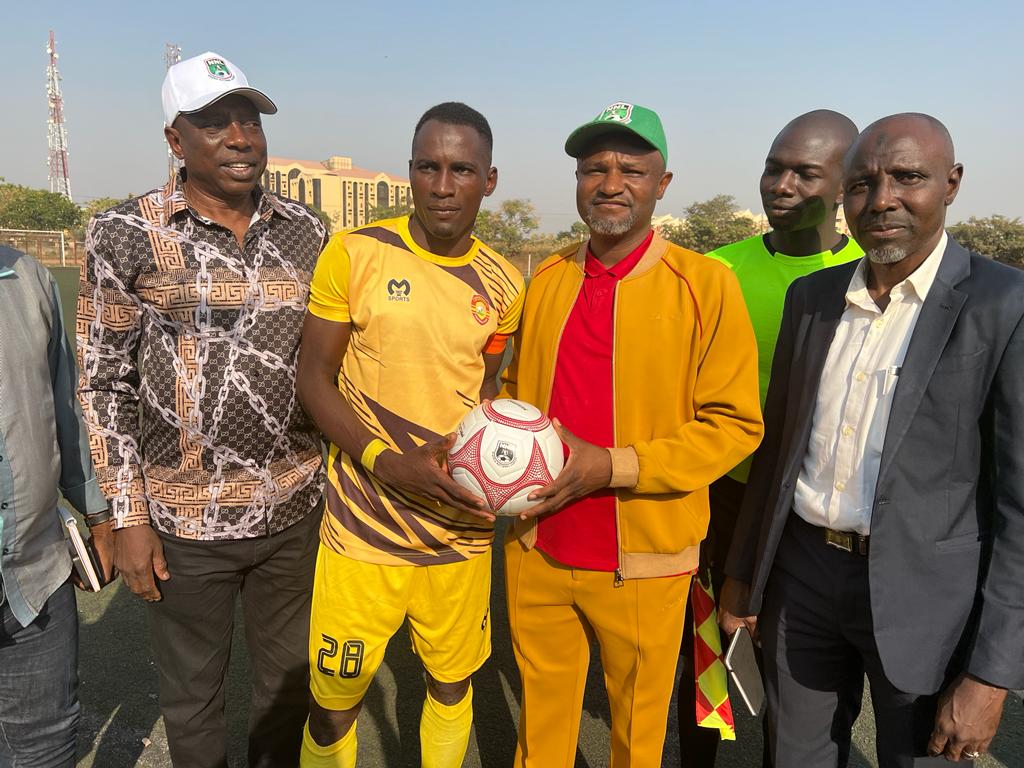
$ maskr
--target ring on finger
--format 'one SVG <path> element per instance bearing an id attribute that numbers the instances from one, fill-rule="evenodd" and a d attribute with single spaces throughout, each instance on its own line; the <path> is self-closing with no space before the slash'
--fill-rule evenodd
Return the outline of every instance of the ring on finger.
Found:
<path id="1" fill-rule="evenodd" d="M 962 752 L 962 757 L 968 760 L 973 760 L 977 759 L 980 755 L 980 751 L 966 751 L 966 750 Z"/>

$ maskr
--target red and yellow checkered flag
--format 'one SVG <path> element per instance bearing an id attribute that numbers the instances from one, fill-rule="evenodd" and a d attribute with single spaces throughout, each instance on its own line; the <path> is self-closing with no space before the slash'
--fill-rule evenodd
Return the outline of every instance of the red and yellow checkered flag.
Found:
<path id="1" fill-rule="evenodd" d="M 694 654 L 696 709 L 697 724 L 702 727 L 719 729 L 722 740 L 735 740 L 735 727 L 728 689 L 728 677 L 723 657 L 714 596 L 710 580 L 705 586 L 698 573 L 691 581 L 691 601 L 694 626 Z"/>

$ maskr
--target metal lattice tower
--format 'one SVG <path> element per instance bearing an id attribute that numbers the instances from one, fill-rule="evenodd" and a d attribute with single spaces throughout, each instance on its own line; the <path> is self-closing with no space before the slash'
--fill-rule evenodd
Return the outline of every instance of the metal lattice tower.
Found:
<path id="1" fill-rule="evenodd" d="M 68 145 L 63 113 L 63 103 L 60 88 L 61 77 L 57 65 L 58 54 L 56 52 L 54 34 L 51 29 L 47 49 L 49 63 L 47 69 L 47 92 L 49 109 L 48 122 L 48 162 L 50 191 L 63 195 L 71 200 L 71 187 L 68 163 Z"/>
<path id="2" fill-rule="evenodd" d="M 164 55 L 165 69 L 169 69 L 173 66 L 181 61 L 181 47 L 171 43 L 166 43 Z M 168 179 L 173 178 L 181 164 L 179 160 L 174 155 L 169 146 L 167 147 L 168 161 Z"/>

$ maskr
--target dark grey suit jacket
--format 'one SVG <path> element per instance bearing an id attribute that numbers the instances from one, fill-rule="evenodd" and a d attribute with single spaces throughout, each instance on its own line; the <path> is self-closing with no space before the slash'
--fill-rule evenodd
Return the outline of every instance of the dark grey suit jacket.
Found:
<path id="1" fill-rule="evenodd" d="M 963 669 L 992 684 L 1010 688 L 1024 687 L 1024 315 L 1024 272 L 970 253 L 950 238 L 936 278 L 923 306 L 894 393 L 872 511 L 869 562 L 870 595 L 876 641 L 887 677 L 900 690 L 923 695 L 937 691 L 949 675 Z M 727 566 L 727 574 L 751 585 L 751 610 L 757 613 L 793 500 L 795 486 L 807 447 L 821 372 L 836 326 L 845 308 L 845 293 L 858 262 L 826 269 L 795 281 L 787 295 L 765 408 L 765 437 L 755 457 Z"/>

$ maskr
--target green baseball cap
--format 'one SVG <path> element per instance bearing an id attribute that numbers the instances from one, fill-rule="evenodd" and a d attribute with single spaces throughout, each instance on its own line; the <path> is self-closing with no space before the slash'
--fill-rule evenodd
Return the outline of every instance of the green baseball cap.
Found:
<path id="1" fill-rule="evenodd" d="M 620 101 L 609 105 L 597 117 L 574 130 L 565 142 L 565 151 L 570 157 L 579 158 L 590 142 L 599 136 L 617 132 L 626 132 L 634 134 L 659 151 L 667 166 L 668 160 L 667 144 L 661 121 L 655 112 L 639 105 Z"/>

